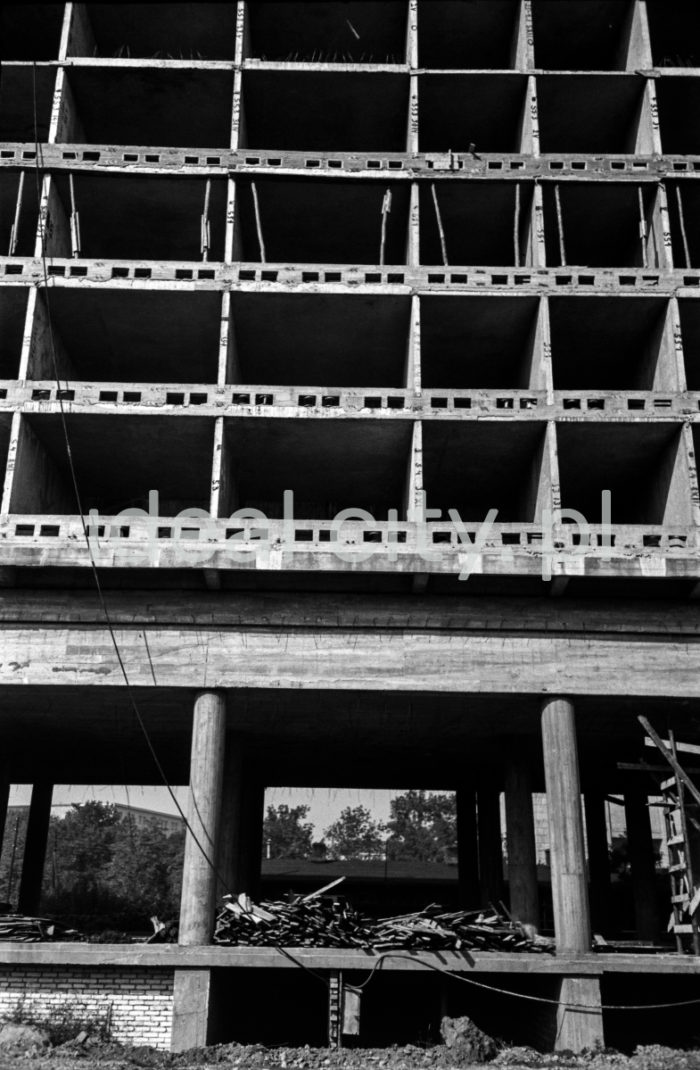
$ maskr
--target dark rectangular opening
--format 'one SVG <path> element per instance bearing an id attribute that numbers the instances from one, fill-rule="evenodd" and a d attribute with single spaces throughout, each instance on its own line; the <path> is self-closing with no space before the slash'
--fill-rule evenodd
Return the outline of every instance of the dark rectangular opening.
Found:
<path id="1" fill-rule="evenodd" d="M 399 388 L 404 385 L 410 316 L 410 297 L 311 294 L 262 294 L 233 293 L 230 335 L 236 356 L 232 363 L 232 381 L 249 384 L 266 384 L 326 387 L 372 387 Z"/>
<path id="2" fill-rule="evenodd" d="M 438 295 L 421 297 L 421 369 L 422 383 L 425 388 L 455 389 L 528 388 L 531 378 L 539 301 L 535 298 L 498 297 L 492 296 L 458 297 Z"/>
<path id="3" fill-rule="evenodd" d="M 28 290 L 12 287 L 0 287 L 0 379 L 14 379 L 18 377 L 25 325 L 28 294 Z"/>
<path id="4" fill-rule="evenodd" d="M 129 58 L 233 60 L 235 53 L 236 25 L 236 5 L 232 3 L 178 3 L 168 6 L 156 3 L 88 4 L 83 10 L 87 15 L 95 48 L 86 54 L 108 57 Z M 87 50 L 81 51 L 75 46 L 69 50 L 71 55 L 85 55 Z"/>
<path id="5" fill-rule="evenodd" d="M 527 78 L 520 75 L 423 74 L 419 82 L 419 144 L 421 152 L 445 152 L 449 150 L 464 153 L 473 145 L 476 152 L 491 152 L 504 153 L 521 151 L 523 115 L 526 104 Z"/>
<path id="6" fill-rule="evenodd" d="M 158 176 L 94 174 L 80 172 L 74 175 L 73 182 L 76 208 L 79 214 L 81 246 L 80 252 L 82 257 L 103 259 L 202 260 L 201 222 L 205 201 L 207 181 L 202 178 Z M 209 211 L 210 260 L 223 260 L 226 217 L 226 180 L 211 179 Z M 71 205 L 68 176 L 61 174 L 54 178 L 60 198 L 67 214 Z"/>
<path id="7" fill-rule="evenodd" d="M 419 66 L 423 68 L 444 69 L 506 69 L 513 66 L 513 47 L 517 32 L 518 4 L 515 0 L 474 0 L 470 3 L 456 3 L 452 0 L 418 0 Z"/>
<path id="8" fill-rule="evenodd" d="M 103 144 L 157 146 L 223 148 L 230 145 L 233 89 L 233 74 L 229 70 L 176 69 L 136 67 L 122 68 L 81 68 L 71 68 L 68 78 L 75 102 L 77 128 L 74 140 Z"/>
<path id="9" fill-rule="evenodd" d="M 182 383 L 215 383 L 217 379 L 221 301 L 220 293 L 141 290 L 56 288 L 50 294 L 50 305 L 59 374 L 62 378 L 97 382 Z M 39 349 L 35 338 L 30 356 L 28 374 L 29 379 L 50 378 L 47 354 Z"/>
<path id="10" fill-rule="evenodd" d="M 549 300 L 552 362 L 554 387 L 559 390 L 651 390 L 659 378 L 658 365 L 662 357 L 667 302 L 661 298 L 613 297 L 556 297 Z"/>
<path id="11" fill-rule="evenodd" d="M 55 68 L 43 67 L 14 66 L 10 63 L 3 63 L 0 85 L 0 141 L 17 142 L 47 142 L 56 74 Z"/>
<path id="12" fill-rule="evenodd" d="M 242 142 L 246 148 L 330 152 L 404 152 L 406 145 L 409 80 L 408 75 L 381 73 L 310 71 L 247 71 L 243 75 L 243 109 L 245 120 Z"/>
<path id="13" fill-rule="evenodd" d="M 23 181 L 19 172 L 3 170 L 0 174 L 0 256 L 32 256 L 34 252 L 38 218 L 36 179 L 32 171 L 25 171 Z"/>
<path id="14" fill-rule="evenodd" d="M 577 183 L 562 183 L 559 187 L 565 259 L 567 264 L 579 267 L 645 267 L 640 227 L 639 186 L 597 182 L 594 186 Z M 551 266 L 562 266 L 554 183 L 543 183 L 544 220 L 547 264 Z M 651 233 L 654 223 L 652 216 L 655 187 L 641 186 L 644 216 Z M 659 236 L 655 235 L 649 251 L 653 262 L 648 266 L 657 266 L 658 258 L 657 244 Z"/>
<path id="15" fill-rule="evenodd" d="M 687 385 L 689 390 L 700 391 L 700 302 L 693 300 L 682 299 L 678 301 L 680 317 L 682 342 Z"/>
<path id="16" fill-rule="evenodd" d="M 690 488 L 676 484 L 672 494 L 673 474 L 677 459 L 679 433 L 677 425 L 658 423 L 638 424 L 612 423 L 580 424 L 557 424 L 557 434 L 562 508 L 578 510 L 591 523 L 601 523 L 601 494 L 604 489 L 611 491 L 611 518 L 613 524 L 636 524 L 691 523 Z"/>
<path id="17" fill-rule="evenodd" d="M 471 181 L 467 183 L 435 183 L 435 197 L 430 183 L 420 183 L 420 260 L 422 264 L 438 265 L 443 263 L 440 235 L 441 222 L 449 266 L 475 265 L 508 266 L 522 265 L 529 261 L 532 195 L 532 186 L 523 183 L 489 181 Z M 516 254 L 516 212 L 519 216 Z M 435 198 L 438 203 L 439 219 L 435 207 Z"/>
<path id="18" fill-rule="evenodd" d="M 647 0 L 647 12 L 653 61 L 655 67 L 700 67 L 700 11 L 696 5 L 685 0 Z"/>
<path id="19" fill-rule="evenodd" d="M 700 268 L 700 188 L 692 181 L 667 182 L 667 199 L 671 231 L 673 261 L 675 268 Z"/>
<path id="20" fill-rule="evenodd" d="M 463 521 L 482 522 L 491 509 L 498 509 L 495 523 L 512 522 L 534 523 L 538 489 L 542 473 L 542 462 L 545 427 L 541 423 L 509 422 L 507 435 L 497 423 L 443 421 L 423 423 L 423 472 L 428 508 L 442 510 L 443 518 L 447 519 L 449 509 L 456 509 Z"/>
<path id="21" fill-rule="evenodd" d="M 547 75 L 538 77 L 537 84 L 540 142 L 541 151 L 547 153 L 577 152 L 590 154 L 635 153 L 644 89 L 643 79 L 616 75 L 600 76 L 592 75 L 572 76 Z"/>
<path id="22" fill-rule="evenodd" d="M 302 3 L 295 0 L 258 0 L 248 5 L 249 45 L 247 56 L 269 61 L 394 64 L 405 63 L 408 7 L 404 0 L 353 0 L 343 3 L 332 0 L 308 0 Z"/>
<path id="23" fill-rule="evenodd" d="M 336 180 L 263 178 L 255 183 L 258 200 L 259 221 L 266 261 L 271 262 L 310 263 L 379 264 L 381 255 L 383 208 L 388 190 L 391 197 L 390 211 L 386 214 L 384 254 L 384 264 L 405 264 L 408 236 L 409 184 Z M 250 181 L 242 180 L 237 185 L 242 260 L 261 261 L 261 250 L 256 221 L 254 196 Z"/>
<path id="24" fill-rule="evenodd" d="M 49 61 L 58 59 L 61 33 L 65 8 L 63 4 L 53 3 L 33 4 L 4 4 L 0 22 L 0 31 L 2 35 L 2 61 Z"/>
<path id="25" fill-rule="evenodd" d="M 110 516 L 130 508 L 149 510 L 149 491 L 157 491 L 159 496 L 158 516 L 172 516 L 186 508 L 208 509 L 213 457 L 213 426 L 211 421 L 195 417 L 183 419 L 155 416 L 102 416 L 68 414 L 66 418 L 74 465 L 84 510 L 97 509 L 101 515 Z M 37 439 L 43 460 L 36 471 L 17 469 L 18 494 L 22 494 L 22 508 L 12 510 L 30 513 L 76 514 L 61 417 L 57 415 L 27 416 L 30 433 Z M 37 457 L 36 448 L 29 456 Z"/>
<path id="26" fill-rule="evenodd" d="M 333 519 L 342 508 L 365 509 L 377 521 L 386 520 L 388 510 L 393 508 L 402 514 L 412 431 L 410 422 L 391 420 L 363 420 L 343 421 L 308 418 L 303 420 L 258 418 L 254 421 L 230 417 L 226 422 L 229 458 L 237 489 L 239 507 L 259 508 L 270 519 L 282 517 L 283 492 L 290 489 L 294 494 L 294 514 L 296 518 Z"/>
<path id="27" fill-rule="evenodd" d="M 659 122 L 662 150 L 664 154 L 700 155 L 700 78 L 682 77 L 661 77 L 656 82 Z"/>
<path id="28" fill-rule="evenodd" d="M 536 67 L 546 70 L 608 70 L 625 69 L 626 43 L 632 3 L 628 0 L 533 0 L 532 7 L 533 32 Z"/>

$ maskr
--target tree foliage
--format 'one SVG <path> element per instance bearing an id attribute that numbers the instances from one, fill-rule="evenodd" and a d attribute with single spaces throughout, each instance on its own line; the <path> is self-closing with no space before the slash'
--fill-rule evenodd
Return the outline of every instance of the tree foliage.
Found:
<path id="1" fill-rule="evenodd" d="M 310 807 L 304 805 L 290 807 L 284 803 L 275 807 L 268 806 L 263 825 L 264 856 L 272 858 L 302 859 L 314 855 L 313 844 L 314 825 L 306 821 Z"/>
<path id="2" fill-rule="evenodd" d="M 342 859 L 373 859 L 382 858 L 384 854 L 383 825 L 373 819 L 369 810 L 360 805 L 354 807 L 346 807 L 341 813 L 338 819 L 325 830 L 324 839 L 331 854 Z"/>
<path id="3" fill-rule="evenodd" d="M 390 818 L 386 825 L 390 835 L 387 844 L 387 857 L 394 860 L 412 860 L 428 862 L 444 862 L 457 846 L 456 798 L 454 794 L 429 793 L 423 790 L 411 790 L 397 797 L 390 802 Z"/>

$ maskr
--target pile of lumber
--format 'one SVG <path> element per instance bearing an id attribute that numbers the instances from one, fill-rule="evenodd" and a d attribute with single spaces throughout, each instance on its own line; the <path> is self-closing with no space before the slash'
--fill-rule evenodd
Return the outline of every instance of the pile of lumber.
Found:
<path id="1" fill-rule="evenodd" d="M 290 896 L 287 901 L 267 901 L 257 906 L 247 895 L 227 896 L 217 918 L 214 940 L 219 944 L 266 947 L 362 948 L 369 951 L 384 952 L 392 950 L 431 951 L 471 949 L 516 952 L 553 950 L 552 943 L 494 910 L 445 912 L 435 903 L 416 913 L 378 919 L 371 919 L 357 912 L 342 896 L 324 894 L 326 888 L 306 896 Z"/>
<path id="2" fill-rule="evenodd" d="M 68 929 L 49 919 L 16 914 L 0 913 L 0 940 L 23 942 L 61 941 L 79 939 L 80 935 L 76 930 Z"/>

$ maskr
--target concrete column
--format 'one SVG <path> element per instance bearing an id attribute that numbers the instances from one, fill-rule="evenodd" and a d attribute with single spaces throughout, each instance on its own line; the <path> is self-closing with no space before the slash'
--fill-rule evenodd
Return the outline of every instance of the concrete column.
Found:
<path id="1" fill-rule="evenodd" d="M 561 977 L 559 988 L 559 1005 L 557 1009 L 556 1022 L 555 1050 L 579 1052 L 585 1049 L 589 1050 L 604 1043 L 603 1020 L 602 1016 L 600 982 L 597 977 L 571 977 Z"/>
<path id="2" fill-rule="evenodd" d="M 476 798 L 474 789 L 463 788 L 456 791 L 457 841 L 459 894 L 460 906 L 464 909 L 477 909 L 480 902 L 476 813 Z"/>
<path id="3" fill-rule="evenodd" d="M 610 917 L 609 902 L 611 886 L 609 853 L 605 801 L 605 797 L 602 792 L 591 790 L 584 793 L 584 800 L 588 861 L 589 889 L 592 926 L 594 931 L 604 935 L 609 931 Z"/>
<path id="4" fill-rule="evenodd" d="M 53 790 L 53 785 L 41 782 L 33 785 L 26 835 L 23 864 L 18 897 L 18 912 L 31 915 L 38 913 L 40 903 Z"/>
<path id="5" fill-rule="evenodd" d="M 526 758 L 514 755 L 507 764 L 505 782 L 508 870 L 510 909 L 513 917 L 523 923 L 539 927 L 539 898 L 537 882 L 536 857 L 531 778 L 530 769 Z"/>
<path id="6" fill-rule="evenodd" d="M 558 952 L 589 952 L 591 944 L 591 932 L 584 844 L 580 783 L 574 711 L 573 704 L 568 699 L 554 698 L 543 702 L 541 723 L 551 851 L 551 874 L 555 938 Z"/>
<path id="7" fill-rule="evenodd" d="M 241 890 L 255 899 L 259 898 L 261 871 L 265 787 L 259 780 L 246 778 L 244 782 L 242 808 L 242 823 L 238 882 Z"/>
<path id="8" fill-rule="evenodd" d="M 478 847 L 481 902 L 484 907 L 490 903 L 497 905 L 504 895 L 503 880 L 503 859 L 500 805 L 500 792 L 492 787 L 483 786 L 478 789 L 477 801 L 478 805 Z"/>
<path id="9" fill-rule="evenodd" d="M 639 940 L 654 941 L 658 938 L 658 918 L 657 913 L 655 867 L 651 829 L 646 793 L 642 788 L 630 787 L 624 794 L 627 838 L 632 879 L 636 929 Z"/>
<path id="10" fill-rule="evenodd" d="M 226 711 L 224 694 L 217 692 L 200 692 L 195 701 L 193 723 L 188 814 L 189 828 L 186 835 L 181 902 L 179 943 L 186 945 L 209 944 L 212 937 L 217 880 L 216 873 L 217 849 L 222 797 Z"/>
<path id="11" fill-rule="evenodd" d="M 6 823 L 9 798 L 10 785 L 9 772 L 6 764 L 0 762 L 0 859 L 2 856 L 2 848 Z"/>

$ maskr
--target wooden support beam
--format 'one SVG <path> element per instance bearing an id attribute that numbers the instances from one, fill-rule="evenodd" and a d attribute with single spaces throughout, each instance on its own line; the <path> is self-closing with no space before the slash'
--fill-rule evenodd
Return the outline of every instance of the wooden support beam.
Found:
<path id="1" fill-rule="evenodd" d="M 649 812 L 646 792 L 640 787 L 630 787 L 625 790 L 625 810 L 628 847 L 631 868 L 636 928 L 639 940 L 654 942 L 658 937 L 659 928 L 656 898 L 655 864 Z"/>
<path id="2" fill-rule="evenodd" d="M 605 795 L 601 791 L 589 790 L 584 795 L 584 806 L 585 810 L 591 916 L 593 930 L 604 935 L 608 932 L 610 922 L 609 909 L 610 885 L 610 865 L 609 858 Z"/>
<path id="3" fill-rule="evenodd" d="M 458 874 L 460 906 L 464 909 L 474 909 L 478 907 L 480 899 L 479 880 L 477 824 L 476 815 L 476 796 L 473 788 L 463 787 L 456 790 Z"/>
<path id="4" fill-rule="evenodd" d="M 23 863 L 18 898 L 18 912 L 31 915 L 38 913 L 40 903 L 53 790 L 53 784 L 41 782 L 33 785 L 27 828 Z"/>
<path id="5" fill-rule="evenodd" d="M 211 691 L 198 693 L 195 703 L 193 722 L 188 816 L 181 900 L 179 942 L 184 945 L 210 944 L 213 929 L 216 888 L 217 848 L 222 796 L 226 714 L 225 698 L 223 694 Z"/>
<path id="6" fill-rule="evenodd" d="M 555 935 L 558 952 L 587 952 L 592 944 L 586 873 L 580 786 L 574 706 L 567 698 L 552 698 L 542 703 L 542 739 L 550 835 L 552 891 Z"/>
<path id="7" fill-rule="evenodd" d="M 491 903 L 497 904 L 503 897 L 503 850 L 499 791 L 491 785 L 481 785 L 478 790 L 477 799 L 478 811 L 477 815 L 480 889 L 482 907 Z"/>
<path id="8" fill-rule="evenodd" d="M 508 873 L 510 908 L 513 917 L 523 923 L 539 927 L 539 896 L 537 882 L 536 859 L 531 774 L 527 759 L 514 754 L 507 763 L 505 783 Z"/>

